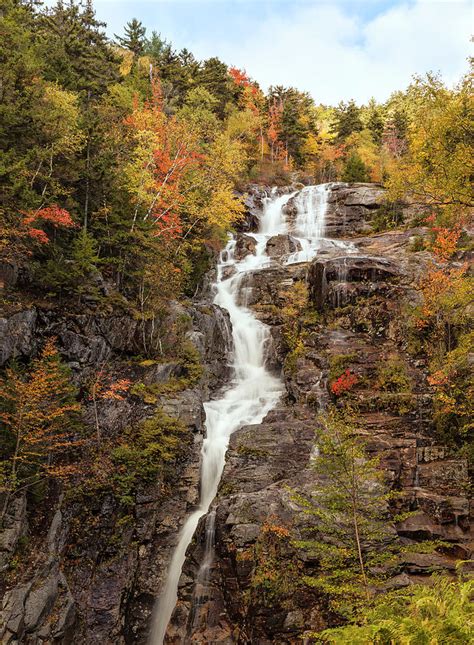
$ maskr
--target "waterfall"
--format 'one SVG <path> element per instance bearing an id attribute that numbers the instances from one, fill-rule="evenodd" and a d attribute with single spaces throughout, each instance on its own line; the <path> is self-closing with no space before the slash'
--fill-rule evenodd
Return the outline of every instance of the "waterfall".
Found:
<path id="1" fill-rule="evenodd" d="M 328 207 L 328 200 L 333 184 L 323 184 L 314 186 L 309 186 L 301 190 L 294 199 L 294 205 L 296 209 L 296 218 L 291 231 L 292 237 L 301 245 L 301 250 L 291 254 L 286 260 L 286 264 L 292 264 L 300 262 L 310 262 L 321 249 L 340 248 L 349 253 L 355 251 L 355 247 L 350 243 L 339 240 L 335 240 L 324 237 L 326 215 Z M 289 232 L 287 225 L 284 232 Z"/>
<path id="2" fill-rule="evenodd" d="M 233 381 L 220 398 L 204 403 L 206 435 L 202 450 L 200 506 L 187 519 L 180 533 L 179 540 L 171 561 L 166 582 L 152 619 L 151 645 L 162 645 L 177 599 L 177 590 L 187 550 L 201 517 L 207 513 L 216 493 L 225 463 L 225 455 L 231 434 L 242 426 L 261 423 L 269 411 L 276 405 L 284 390 L 283 383 L 269 372 L 266 366 L 266 352 L 271 339 L 269 328 L 258 320 L 250 309 L 239 303 L 243 277 L 250 272 L 264 268 L 271 262 L 264 251 L 269 237 L 287 230 L 282 208 L 293 195 L 278 197 L 272 195 L 266 202 L 258 233 L 253 235 L 257 242 L 255 255 L 250 254 L 240 261 L 235 258 L 235 241 L 232 237 L 221 255 L 217 269 L 214 303 L 227 310 L 231 321 L 234 351 L 233 356 Z M 204 580 L 212 560 L 212 554 L 208 553 L 204 558 L 198 578 Z M 206 539 L 213 548 L 213 535 L 207 535 Z M 211 524 L 213 534 L 215 524 L 212 519 Z"/>

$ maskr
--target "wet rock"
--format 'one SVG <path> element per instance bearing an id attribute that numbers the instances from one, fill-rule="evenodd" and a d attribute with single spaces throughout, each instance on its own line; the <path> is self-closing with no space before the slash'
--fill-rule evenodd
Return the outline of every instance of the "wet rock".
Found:
<path id="1" fill-rule="evenodd" d="M 230 373 L 230 357 L 233 347 L 231 326 L 228 312 L 215 304 L 203 304 L 194 306 L 190 310 L 194 328 L 192 339 L 201 355 L 203 363 L 207 365 L 207 373 L 211 389 L 217 387 L 227 380 Z"/>
<path id="2" fill-rule="evenodd" d="M 320 312 L 326 304 L 333 306 L 341 306 L 350 302 L 354 302 L 358 297 L 388 290 L 387 282 L 392 282 L 400 276 L 400 270 L 395 264 L 385 258 L 375 257 L 346 255 L 332 258 L 316 258 L 311 264 L 307 275 L 310 297 L 316 307 Z M 355 287 L 352 283 L 358 283 Z"/>
<path id="3" fill-rule="evenodd" d="M 254 237 L 241 233 L 236 235 L 236 243 L 234 253 L 235 258 L 240 261 L 250 254 L 255 254 L 256 245 L 257 243 Z"/>
<path id="4" fill-rule="evenodd" d="M 272 258 L 283 258 L 290 254 L 301 250 L 301 244 L 290 235 L 277 235 L 270 238 L 267 243 L 266 250 L 267 255 Z"/>

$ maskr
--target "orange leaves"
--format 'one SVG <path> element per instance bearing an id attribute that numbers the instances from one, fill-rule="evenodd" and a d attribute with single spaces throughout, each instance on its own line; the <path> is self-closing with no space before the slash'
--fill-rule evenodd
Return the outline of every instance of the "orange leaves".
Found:
<path id="1" fill-rule="evenodd" d="M 430 318 L 438 312 L 443 299 L 451 293 L 455 296 L 457 291 L 462 289 L 462 283 L 468 266 L 464 265 L 460 267 L 438 269 L 433 266 L 429 268 L 427 275 L 422 281 L 420 286 L 423 296 L 423 304 L 421 308 L 421 315 L 415 322 L 416 326 L 421 329 L 427 325 Z"/>
<path id="2" fill-rule="evenodd" d="M 188 171 L 202 160 L 202 155 L 198 151 L 197 139 L 185 123 L 173 116 L 167 117 L 163 110 L 160 81 L 155 80 L 153 86 L 153 98 L 142 106 L 137 105 L 132 113 L 123 121 L 129 130 L 134 142 L 134 151 L 131 159 L 126 168 L 126 177 L 129 191 L 136 206 L 135 222 L 139 215 L 143 221 L 151 220 L 154 224 L 153 235 L 173 239 L 181 234 L 180 208 L 183 201 L 182 183 Z"/>
<path id="3" fill-rule="evenodd" d="M 47 207 L 41 208 L 34 212 L 27 212 L 23 213 L 23 219 L 22 223 L 26 228 L 26 233 L 29 237 L 42 244 L 48 244 L 49 238 L 45 231 L 30 225 L 44 222 L 56 228 L 60 227 L 65 228 L 72 228 L 76 226 L 70 214 L 67 210 L 61 208 L 56 204 Z"/>
<path id="4" fill-rule="evenodd" d="M 113 381 L 111 375 L 107 374 L 104 370 L 99 370 L 96 375 L 95 378 L 90 387 L 90 398 L 94 400 L 99 399 L 105 399 L 124 400 L 124 395 L 130 388 L 132 382 L 128 379 L 120 379 L 116 381 Z"/>
<path id="5" fill-rule="evenodd" d="M 276 536 L 282 539 L 289 538 L 291 532 L 286 527 L 279 525 L 271 523 L 268 521 L 263 524 L 262 529 L 262 533 L 267 534 L 271 534 Z"/>
<path id="6" fill-rule="evenodd" d="M 124 400 L 124 395 L 130 388 L 132 382 L 128 379 L 120 379 L 120 380 L 110 383 L 108 387 L 102 394 L 102 398 L 107 399 Z"/>
<path id="7" fill-rule="evenodd" d="M 60 458 L 67 450 L 81 443 L 74 435 L 73 417 L 80 411 L 80 405 L 75 399 L 75 390 L 70 381 L 69 376 L 61 362 L 54 339 L 48 339 L 39 357 L 32 362 L 29 370 L 25 373 L 13 368 L 7 368 L 5 376 L 0 382 L 0 397 L 4 410 L 0 417 L 10 438 L 11 452 L 6 458 L 10 468 L 6 475 L 7 499 L 20 486 L 28 486 L 35 482 L 39 476 L 65 477 L 74 470 L 72 466 L 62 463 Z"/>
<path id="8" fill-rule="evenodd" d="M 453 228 L 441 227 L 433 227 L 433 229 L 437 234 L 434 242 L 432 246 L 433 253 L 440 262 L 446 263 L 454 253 L 456 250 L 458 241 L 461 234 L 461 228 L 457 226 Z"/>
<path id="9" fill-rule="evenodd" d="M 245 70 L 241 70 L 235 67 L 230 67 L 228 71 L 230 76 L 235 84 L 241 87 L 247 87 L 252 84 L 250 78 L 247 74 Z"/>
<path id="10" fill-rule="evenodd" d="M 449 384 L 449 378 L 447 374 L 442 370 L 438 370 L 431 375 L 427 377 L 427 380 L 430 385 L 436 387 L 447 385 Z"/>
<path id="11" fill-rule="evenodd" d="M 352 389 L 352 388 L 358 381 L 358 377 L 347 368 L 344 373 L 333 382 L 330 387 L 331 391 L 334 395 L 339 396 L 344 393 Z"/>

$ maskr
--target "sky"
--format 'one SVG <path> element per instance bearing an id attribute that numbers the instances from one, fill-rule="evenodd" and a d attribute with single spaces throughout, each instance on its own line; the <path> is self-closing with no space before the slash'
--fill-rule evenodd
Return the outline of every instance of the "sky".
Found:
<path id="1" fill-rule="evenodd" d="M 149 35 L 155 29 L 178 50 L 186 46 L 199 59 L 217 56 L 226 63 L 243 69 L 265 89 L 270 85 L 293 86 L 310 93 L 317 103 L 333 104 L 352 98 L 361 103 L 373 97 L 383 102 L 393 91 L 405 89 L 414 74 L 423 74 L 429 71 L 440 72 L 445 82 L 452 86 L 467 70 L 467 58 L 473 52 L 470 37 L 473 32 L 473 1 L 466 0 L 252 0 L 95 0 L 94 4 L 99 18 L 107 22 L 109 35 L 122 34 L 124 24 L 134 17 L 142 21 Z"/>

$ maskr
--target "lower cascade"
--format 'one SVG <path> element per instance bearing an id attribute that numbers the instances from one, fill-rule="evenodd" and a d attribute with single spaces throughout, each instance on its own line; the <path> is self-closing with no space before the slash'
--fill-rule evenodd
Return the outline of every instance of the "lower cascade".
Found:
<path id="1" fill-rule="evenodd" d="M 267 349 L 271 340 L 269 329 L 241 302 L 245 300 L 244 276 L 263 269 L 273 262 L 266 252 L 267 242 L 272 236 L 291 233 L 302 251 L 281 259 L 287 263 L 306 261 L 315 255 L 322 246 L 336 244 L 323 237 L 325 216 L 330 185 L 309 186 L 298 192 L 277 196 L 275 191 L 266 199 L 258 233 L 250 234 L 256 241 L 255 252 L 238 261 L 235 256 L 235 238 L 231 237 L 218 262 L 214 303 L 227 310 L 232 324 L 233 348 L 233 380 L 220 399 L 210 401 L 204 404 L 206 419 L 206 435 L 202 451 L 200 505 L 188 518 L 183 526 L 170 565 L 166 582 L 154 613 L 150 645 L 162 645 L 177 599 L 178 584 L 188 548 L 201 518 L 207 514 L 217 491 L 225 463 L 225 455 L 231 434 L 243 426 L 259 424 L 279 400 L 284 390 L 283 382 L 266 368 Z M 206 524 L 206 553 L 195 583 L 194 603 L 199 605 L 199 599 L 212 558 L 214 539 L 214 523 L 212 514 Z M 298 215 L 292 228 L 284 215 L 285 206 L 293 197 Z"/>

